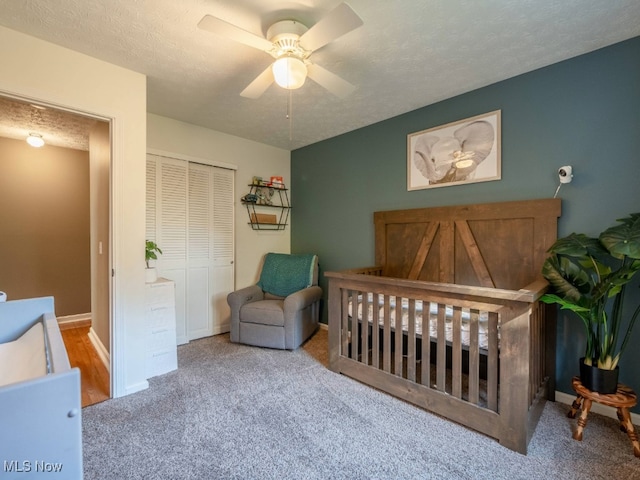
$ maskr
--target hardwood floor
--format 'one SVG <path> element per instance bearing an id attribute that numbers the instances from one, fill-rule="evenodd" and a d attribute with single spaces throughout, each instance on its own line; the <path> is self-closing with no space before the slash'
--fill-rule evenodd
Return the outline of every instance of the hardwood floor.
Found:
<path id="1" fill-rule="evenodd" d="M 110 381 L 109 372 L 100 359 L 95 349 L 88 336 L 90 326 L 85 325 L 83 326 L 75 326 L 71 328 L 61 326 L 61 332 L 68 354 L 71 366 L 80 368 L 81 374 L 81 398 L 82 407 L 95 404 L 110 398 Z"/>

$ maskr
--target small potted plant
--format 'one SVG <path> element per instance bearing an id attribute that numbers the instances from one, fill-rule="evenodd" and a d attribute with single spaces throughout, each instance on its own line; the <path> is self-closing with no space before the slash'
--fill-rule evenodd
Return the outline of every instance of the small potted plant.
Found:
<path id="1" fill-rule="evenodd" d="M 615 393 L 617 386 L 618 362 L 628 343 L 631 332 L 640 312 L 639 296 L 636 291 L 630 296 L 626 291 L 629 283 L 640 268 L 640 212 L 618 220 L 618 224 L 603 231 L 596 239 L 586 235 L 573 233 L 556 241 L 549 250 L 550 255 L 544 263 L 542 273 L 551 285 L 551 290 L 540 299 L 547 303 L 554 303 L 577 314 L 584 324 L 587 340 L 584 359 L 580 359 L 580 375 L 582 383 L 590 390 L 602 393 Z M 626 299 L 632 302 L 633 314 L 623 317 L 623 303 Z"/>
<path id="2" fill-rule="evenodd" d="M 146 283 L 154 283 L 157 279 L 157 269 L 149 264 L 150 260 L 157 260 L 157 253 L 162 254 L 162 250 L 158 247 L 156 243 L 152 241 L 146 240 L 145 245 L 145 263 L 146 261 L 145 279 Z"/>

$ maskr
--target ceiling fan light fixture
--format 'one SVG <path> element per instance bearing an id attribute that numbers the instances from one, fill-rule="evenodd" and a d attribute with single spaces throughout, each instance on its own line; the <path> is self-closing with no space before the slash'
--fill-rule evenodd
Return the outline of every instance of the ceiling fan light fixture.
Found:
<path id="1" fill-rule="evenodd" d="M 42 135 L 35 133 L 30 133 L 27 138 L 26 140 L 29 145 L 33 147 L 38 148 L 42 147 L 45 143 L 42 137 Z"/>
<path id="2" fill-rule="evenodd" d="M 280 87 L 291 90 L 300 88 L 304 85 L 307 75 L 307 68 L 304 62 L 296 57 L 288 56 L 284 56 L 277 59 L 272 65 L 272 70 L 275 81 Z"/>

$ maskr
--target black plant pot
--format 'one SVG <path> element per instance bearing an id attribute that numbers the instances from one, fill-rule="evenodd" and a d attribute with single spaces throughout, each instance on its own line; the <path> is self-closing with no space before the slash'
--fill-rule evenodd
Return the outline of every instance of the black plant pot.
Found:
<path id="1" fill-rule="evenodd" d="M 583 358 L 580 359 L 580 379 L 582 384 L 588 389 L 593 392 L 597 392 L 603 394 L 611 394 L 616 393 L 617 389 L 619 370 L 618 366 L 612 370 L 601 369 L 596 366 L 586 365 Z"/>

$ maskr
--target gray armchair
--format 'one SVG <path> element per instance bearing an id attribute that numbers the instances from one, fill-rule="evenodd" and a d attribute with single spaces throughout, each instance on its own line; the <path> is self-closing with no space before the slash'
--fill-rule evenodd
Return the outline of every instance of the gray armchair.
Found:
<path id="1" fill-rule="evenodd" d="M 316 255 L 296 255 L 268 253 L 265 258 L 258 284 L 241 289 L 229 294 L 227 300 L 231 310 L 230 338 L 232 342 L 272 348 L 293 350 L 297 348 L 317 330 L 319 319 L 319 306 L 323 291 L 318 285 L 318 259 Z"/>

